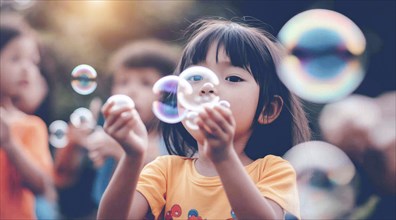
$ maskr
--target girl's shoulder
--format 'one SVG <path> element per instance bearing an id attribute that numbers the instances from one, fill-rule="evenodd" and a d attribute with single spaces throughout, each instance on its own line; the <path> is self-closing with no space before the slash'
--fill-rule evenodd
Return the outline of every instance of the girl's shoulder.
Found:
<path id="1" fill-rule="evenodd" d="M 272 155 L 268 155 L 262 158 L 260 158 L 256 160 L 252 163 L 250 164 L 260 164 L 275 163 L 279 163 L 286 162 L 287 164 L 287 160 L 286 160 L 279 156 Z"/>
<path id="2" fill-rule="evenodd" d="M 149 172 L 155 172 L 160 173 L 165 176 L 182 173 L 189 171 L 193 165 L 194 158 L 191 158 L 174 155 L 162 155 L 164 156 L 159 156 L 144 167 L 143 173 Z"/>
<path id="3" fill-rule="evenodd" d="M 44 131 L 47 132 L 47 127 L 44 121 L 39 117 L 34 115 L 30 115 L 22 113 L 22 114 L 19 115 L 18 118 L 14 118 L 12 121 L 12 129 L 16 131 L 24 131 L 35 132 L 39 131 L 40 132 Z"/>
<path id="4" fill-rule="evenodd" d="M 261 170 L 268 170 L 268 169 L 277 167 L 278 168 L 284 168 L 288 169 L 289 168 L 293 169 L 290 163 L 286 160 L 279 156 L 272 155 L 268 155 L 263 158 L 258 159 L 254 161 L 254 162 L 247 166 L 248 169 L 257 169 L 257 168 Z"/>
<path id="5" fill-rule="evenodd" d="M 18 127 L 32 128 L 33 129 L 46 128 L 46 125 L 44 121 L 39 117 L 34 115 L 22 114 L 21 114 L 19 119 L 15 121 L 15 125 Z"/>

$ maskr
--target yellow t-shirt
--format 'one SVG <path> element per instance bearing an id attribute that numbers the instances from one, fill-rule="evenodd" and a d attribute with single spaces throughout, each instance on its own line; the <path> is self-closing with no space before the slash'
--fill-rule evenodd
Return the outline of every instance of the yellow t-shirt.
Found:
<path id="1" fill-rule="evenodd" d="M 144 168 L 140 176 L 137 189 L 147 200 L 150 206 L 152 213 L 156 219 L 160 219 L 162 211 L 166 219 L 230 219 L 235 218 L 219 177 L 206 177 L 199 174 L 196 170 L 194 164 L 195 159 L 168 155 L 159 157 Z M 257 160 L 245 167 L 246 171 L 252 179 L 263 196 L 276 202 L 288 213 L 300 218 L 298 194 L 297 189 L 295 172 L 291 165 L 280 157 L 270 155 Z"/>

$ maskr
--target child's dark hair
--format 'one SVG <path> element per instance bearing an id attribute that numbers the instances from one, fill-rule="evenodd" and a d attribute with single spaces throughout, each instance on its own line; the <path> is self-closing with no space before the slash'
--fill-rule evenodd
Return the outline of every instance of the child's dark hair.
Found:
<path id="1" fill-rule="evenodd" d="M 195 65 L 205 60 L 208 50 L 212 43 L 217 42 L 217 53 L 220 47 L 224 46 L 225 50 L 231 61 L 232 65 L 243 68 L 252 74 L 260 88 L 260 92 L 259 101 L 255 116 L 252 135 L 249 140 L 245 149 L 246 154 L 253 160 L 264 157 L 269 154 L 282 156 L 286 151 L 294 145 L 310 139 L 310 131 L 307 119 L 301 104 L 297 97 L 294 95 L 282 84 L 277 75 L 275 65 L 283 55 L 282 47 L 272 35 L 260 29 L 248 26 L 234 21 L 218 20 L 201 20 L 191 25 L 193 31 L 189 42 L 185 48 L 175 73 L 179 74 L 191 65 Z M 162 126 L 165 143 L 170 154 L 175 154 L 183 156 L 192 156 L 197 150 L 197 144 L 195 140 L 188 132 L 181 123 L 171 125 L 163 123 Z M 284 102 L 282 110 L 278 118 L 270 124 L 262 125 L 256 122 L 265 106 L 266 111 L 271 111 L 269 105 L 275 95 L 281 96 Z"/>
<path id="2" fill-rule="evenodd" d="M 177 64 L 177 61 L 179 57 L 178 47 L 166 43 L 159 40 L 151 39 L 149 40 L 141 40 L 128 44 L 117 51 L 115 53 L 110 61 L 109 70 L 113 74 L 120 68 L 154 68 L 163 76 L 167 75 L 172 74 Z"/>
<path id="3" fill-rule="evenodd" d="M 34 36 L 30 27 L 24 20 L 22 16 L 20 16 L 17 14 L 9 12 L 5 12 L 7 13 L 1 14 L 0 21 L 0 51 L 3 50 L 6 45 L 12 40 L 20 36 L 29 34 L 33 37 Z"/>

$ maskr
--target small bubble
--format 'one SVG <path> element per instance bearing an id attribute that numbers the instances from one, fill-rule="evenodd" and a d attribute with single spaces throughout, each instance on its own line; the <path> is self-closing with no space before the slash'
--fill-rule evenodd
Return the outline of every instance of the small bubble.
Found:
<path id="1" fill-rule="evenodd" d="M 91 94 L 96 89 L 97 85 L 96 78 L 97 80 L 97 74 L 96 70 L 92 67 L 88 65 L 84 64 L 83 64 L 74 68 L 71 74 L 71 85 L 74 91 L 78 93 L 78 94 L 85 95 Z"/>
<path id="2" fill-rule="evenodd" d="M 157 118 L 164 122 L 169 123 L 177 123 L 181 121 L 185 116 L 185 112 L 184 107 L 178 106 L 177 97 L 177 92 L 179 84 L 179 77 L 171 75 L 172 76 L 166 76 L 160 79 L 154 84 L 153 88 L 153 92 L 157 97 L 153 103 L 152 108 L 153 112 Z"/>
<path id="3" fill-rule="evenodd" d="M 96 124 L 96 122 L 92 113 L 89 109 L 85 108 L 77 108 L 70 116 L 70 120 L 73 125 L 78 128 L 84 127 L 89 128 L 94 128 Z"/>
<path id="4" fill-rule="evenodd" d="M 65 147 L 68 143 L 68 139 L 67 135 L 68 131 L 68 124 L 64 121 L 60 120 L 56 120 L 49 125 L 49 141 L 52 146 L 57 148 L 61 148 Z"/>

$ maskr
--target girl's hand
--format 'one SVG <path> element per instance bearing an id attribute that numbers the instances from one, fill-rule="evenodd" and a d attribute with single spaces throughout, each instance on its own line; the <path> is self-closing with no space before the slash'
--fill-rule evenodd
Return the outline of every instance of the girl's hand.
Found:
<path id="1" fill-rule="evenodd" d="M 112 110 L 112 107 L 116 104 L 113 102 L 109 102 L 102 107 L 102 111 L 104 115 L 106 120 L 104 126 L 104 130 L 121 145 L 127 155 L 140 156 L 144 155 L 148 145 L 148 137 L 147 130 L 140 117 L 136 109 L 126 106 L 119 108 L 116 110 Z"/>
<path id="2" fill-rule="evenodd" d="M 233 148 L 233 142 L 235 131 L 236 124 L 230 109 L 219 105 L 214 106 L 216 107 L 204 107 L 204 110 L 200 113 L 198 117 L 197 124 L 204 137 L 203 149 L 205 154 L 214 162 L 219 162 L 227 158 L 227 157 Z"/>

